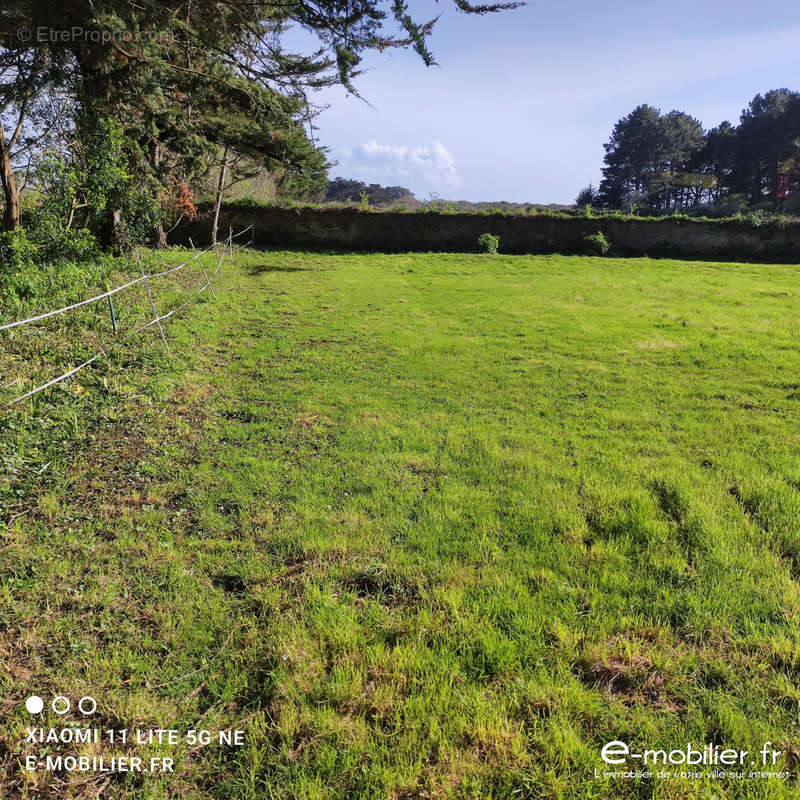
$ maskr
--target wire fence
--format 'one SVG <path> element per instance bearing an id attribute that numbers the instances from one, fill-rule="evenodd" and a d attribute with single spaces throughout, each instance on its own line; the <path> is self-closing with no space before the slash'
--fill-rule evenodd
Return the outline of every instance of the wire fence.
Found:
<path id="1" fill-rule="evenodd" d="M 146 273 L 137 248 L 136 259 L 141 275 L 136 278 L 105 292 L 63 307 L 23 319 L 10 322 L 0 325 L 0 333 L 35 323 L 85 307 L 107 299 L 114 332 L 117 333 L 117 319 L 112 297 L 123 291 L 142 284 L 147 294 L 153 318 L 133 331 L 138 334 L 156 325 L 167 353 L 171 352 L 162 323 L 195 301 L 199 295 L 207 291 L 216 298 L 216 292 L 211 279 L 218 275 L 226 257 L 230 257 L 252 243 L 252 238 L 245 244 L 234 248 L 233 242 L 252 230 L 252 225 L 234 234 L 231 228 L 222 246 L 216 267 L 210 276 L 200 258 L 214 248 L 214 244 L 199 253 L 190 240 L 193 252 L 192 258 L 176 266 L 152 273 Z M 152 281 L 176 275 L 195 264 L 203 275 L 203 285 L 199 288 L 182 286 L 192 291 L 191 298 L 164 314 L 159 314 L 151 288 Z M 107 353 L 102 346 L 91 358 L 5 403 L 6 408 L 14 405 L 68 379 Z"/>

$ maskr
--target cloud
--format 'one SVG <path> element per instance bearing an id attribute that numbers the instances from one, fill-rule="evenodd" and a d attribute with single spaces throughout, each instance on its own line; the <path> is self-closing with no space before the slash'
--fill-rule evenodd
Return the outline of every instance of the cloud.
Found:
<path id="1" fill-rule="evenodd" d="M 371 138 L 366 143 L 340 151 L 340 166 L 350 171 L 349 177 L 389 184 L 398 183 L 412 184 L 410 188 L 421 186 L 425 189 L 449 189 L 461 187 L 462 183 L 454 158 L 442 141 L 437 140 L 425 145 L 397 145 L 381 144 Z"/>

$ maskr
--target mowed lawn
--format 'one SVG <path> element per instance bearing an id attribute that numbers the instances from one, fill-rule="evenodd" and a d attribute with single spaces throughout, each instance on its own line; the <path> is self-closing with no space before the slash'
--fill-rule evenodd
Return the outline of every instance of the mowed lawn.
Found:
<path id="1" fill-rule="evenodd" d="M 0 530 L 0 758 L 8 797 L 209 798 L 791 798 L 800 792 L 794 779 L 604 779 L 600 750 L 607 741 L 622 740 L 639 750 L 717 745 L 758 753 L 767 740 L 783 752 L 776 766 L 797 775 L 800 747 L 800 266 L 541 256 L 337 255 L 246 251 L 224 269 L 218 295 L 165 324 L 175 355 L 167 362 L 154 335 L 130 363 L 115 363 L 12 413 L 3 431 L 32 430 L 15 507 Z M 21 755 L 43 749 L 24 744 L 25 698 L 34 691 L 44 697 L 94 695 L 100 705 L 90 724 L 105 728 L 245 729 L 244 747 L 156 746 L 139 751 L 175 757 L 175 775 L 47 774 L 20 770 Z M 74 428 L 57 452 L 47 445 L 52 418 Z M 83 747 L 57 751 L 134 752 L 135 748 Z M 36 724 L 63 724 L 50 712 Z"/>

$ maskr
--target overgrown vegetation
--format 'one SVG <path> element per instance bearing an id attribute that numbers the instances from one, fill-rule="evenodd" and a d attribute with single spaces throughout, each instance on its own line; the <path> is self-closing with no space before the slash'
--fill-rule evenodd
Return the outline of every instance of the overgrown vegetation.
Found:
<path id="1" fill-rule="evenodd" d="M 403 3 L 361 0 L 344 8 L 337 2 L 274 4 L 257 2 L 244 9 L 238 2 L 133 4 L 125 0 L 59 7 L 39 0 L 16 0 L 5 7 L 0 20 L 0 180 L 3 191 L 3 230 L 28 229 L 17 245 L 7 240 L 10 256 L 30 242 L 41 265 L 91 259 L 99 250 L 119 252 L 146 241 L 165 247 L 169 227 L 195 215 L 195 195 L 214 198 L 207 224 L 216 242 L 219 208 L 227 190 L 242 181 L 267 176 L 277 197 L 297 199 L 321 196 L 327 183 L 326 151 L 314 141 L 313 120 L 317 112 L 307 93 L 339 83 L 352 92 L 364 53 L 411 46 L 428 66 L 435 62 L 426 44 L 436 21 L 417 22 Z M 318 37 L 320 47 L 310 55 L 285 50 L 283 34 L 294 25 Z M 516 7 L 515 1 L 476 5 L 457 0 L 458 9 L 478 16 Z M 15 294 L 24 294 L 27 278 L 3 278 L 3 285 Z"/>
<path id="2" fill-rule="evenodd" d="M 795 771 L 800 617 L 798 573 L 800 359 L 795 344 L 798 267 L 630 260 L 614 266 L 591 258 L 436 255 L 358 256 L 268 252 L 237 255 L 242 271 L 228 272 L 218 298 L 167 324 L 176 357 L 168 364 L 151 342 L 50 391 L 2 419 L 0 696 L 4 699 L 0 765 L 4 796 L 155 798 L 179 791 L 191 798 L 558 797 L 577 800 L 637 797 L 793 798 L 797 784 L 779 781 L 622 782 L 593 777 L 603 743 L 622 738 L 639 747 L 685 747 L 687 741 L 756 750 L 768 739 L 784 752 L 779 765 Z M 244 748 L 139 748 L 177 758 L 174 776 L 25 773 L 18 764 L 30 718 L 21 704 L 34 688 L 41 694 L 97 695 L 102 727 L 241 727 L 247 732 Z M 62 724 L 49 713 L 40 724 Z"/>
<path id="3" fill-rule="evenodd" d="M 611 244 L 601 230 L 596 233 L 588 235 L 584 237 L 586 252 L 591 255 L 602 256 L 608 255 L 611 250 Z"/>
<path id="4" fill-rule="evenodd" d="M 496 236 L 489 233 L 484 233 L 478 237 L 477 244 L 477 249 L 479 253 L 491 254 L 495 254 L 498 252 L 499 242 L 499 237 Z"/>
<path id="5" fill-rule="evenodd" d="M 387 207 L 377 207 L 349 202 L 329 202 L 321 203 L 282 200 L 270 201 L 259 201 L 247 197 L 223 203 L 223 207 L 232 209 L 287 208 L 332 211 L 354 211 L 377 214 L 436 213 L 456 215 L 549 217 L 560 219 L 587 219 L 586 208 L 554 208 L 533 205 L 516 207 L 496 206 L 473 211 L 456 208 L 432 208 L 430 204 L 410 207 L 400 203 Z M 752 227 L 767 225 L 786 227 L 800 224 L 800 217 L 759 211 L 722 216 L 708 216 L 688 211 L 679 211 L 668 214 L 652 215 L 643 214 L 636 208 L 626 212 L 618 209 L 590 208 L 589 218 L 617 220 L 635 223 L 639 221 L 651 222 L 655 221 L 667 223 L 672 222 Z M 204 210 L 209 207 L 198 203 L 198 209 Z"/>

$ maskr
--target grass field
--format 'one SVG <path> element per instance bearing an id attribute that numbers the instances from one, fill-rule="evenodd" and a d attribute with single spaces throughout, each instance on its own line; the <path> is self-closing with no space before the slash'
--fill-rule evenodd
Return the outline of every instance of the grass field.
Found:
<path id="1" fill-rule="evenodd" d="M 796 775 L 800 758 L 800 329 L 800 267 L 653 260 L 445 255 L 334 255 L 245 251 L 225 270 L 218 297 L 167 323 L 175 357 L 167 361 L 157 339 L 10 414 L 2 423 L 4 523 L 0 530 L 0 772 L 5 798 L 367 798 L 791 798 L 800 792 L 794 779 L 623 779 L 602 777 L 601 746 L 620 739 L 636 750 L 718 745 L 758 753 L 767 740 L 782 752 L 776 766 Z M 244 747 L 155 746 L 138 750 L 174 756 L 174 775 L 24 772 L 21 756 L 44 749 L 24 744 L 27 695 L 96 696 L 99 707 L 90 724 L 104 728 L 245 729 Z M 128 746 L 83 746 L 58 752 L 135 752 Z M 50 712 L 36 724 L 63 724 Z"/>

